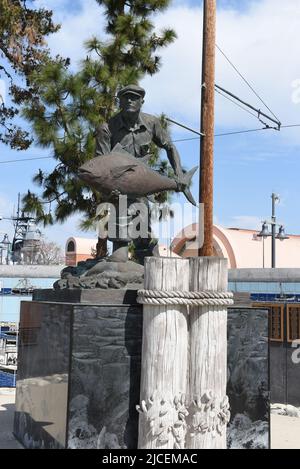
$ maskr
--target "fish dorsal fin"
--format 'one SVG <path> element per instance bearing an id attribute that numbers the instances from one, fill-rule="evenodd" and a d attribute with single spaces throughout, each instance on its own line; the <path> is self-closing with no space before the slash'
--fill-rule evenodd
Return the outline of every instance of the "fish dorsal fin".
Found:
<path id="1" fill-rule="evenodd" d="M 112 169 L 111 172 L 111 176 L 116 179 L 120 178 L 123 174 L 127 172 L 134 171 L 135 169 L 138 165 L 134 164 L 131 164 L 117 168 Z"/>

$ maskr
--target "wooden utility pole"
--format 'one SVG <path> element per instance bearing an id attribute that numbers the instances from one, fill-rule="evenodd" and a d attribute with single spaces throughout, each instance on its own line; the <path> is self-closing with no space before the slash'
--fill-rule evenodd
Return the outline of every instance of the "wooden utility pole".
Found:
<path id="1" fill-rule="evenodd" d="M 215 82 L 215 54 L 216 32 L 216 0 L 203 0 L 203 44 L 202 67 L 202 86 L 201 109 L 201 132 L 202 134 L 200 144 L 200 193 L 199 202 L 204 204 L 204 242 L 203 246 L 199 251 L 199 256 L 205 256 L 209 257 L 213 256 L 213 188 L 214 144 L 214 98 L 215 92 L 214 88 Z"/>

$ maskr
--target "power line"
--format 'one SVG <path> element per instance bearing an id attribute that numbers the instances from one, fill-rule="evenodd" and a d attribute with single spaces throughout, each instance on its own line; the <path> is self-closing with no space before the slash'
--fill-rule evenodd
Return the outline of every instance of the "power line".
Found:
<path id="1" fill-rule="evenodd" d="M 219 137 L 226 136 L 242 134 L 256 132 L 268 130 L 274 130 L 270 127 L 263 127 L 265 128 L 251 129 L 242 131 L 226 132 L 228 133 L 215 134 L 215 137 Z"/>
<path id="2" fill-rule="evenodd" d="M 270 127 L 263 127 L 265 128 L 252 129 L 241 131 L 228 132 L 226 133 L 216 134 L 213 136 L 218 137 L 227 136 L 248 133 L 263 131 L 268 130 L 274 130 Z M 190 138 L 174 140 L 173 143 L 182 142 L 186 141 L 199 140 L 200 139 L 196 137 L 194 138 Z M 280 127 L 282 128 L 289 128 L 300 127 L 300 124 L 294 124 L 292 125 L 284 125 Z"/>
<path id="3" fill-rule="evenodd" d="M 267 127 L 263 127 L 265 128 L 251 129 L 250 129 L 242 131 L 237 131 L 222 133 L 213 135 L 216 137 L 219 137 L 235 135 L 241 134 L 250 133 L 268 130 L 272 130 L 274 129 Z M 173 141 L 173 143 L 183 142 L 188 141 L 199 140 L 200 137 L 193 137 L 195 138 L 178 139 Z"/>
<path id="4" fill-rule="evenodd" d="M 225 89 L 216 84 L 215 83 L 215 88 L 217 91 L 221 91 L 223 93 L 227 96 L 229 96 L 235 100 L 253 111 L 257 112 L 257 119 L 267 127 L 270 127 L 263 120 L 262 122 L 261 116 L 265 117 L 267 119 L 272 122 L 276 124 L 277 128 L 278 129 L 273 129 L 280 131 L 281 124 L 282 123 L 277 120 L 274 119 L 268 115 L 263 112 L 259 109 L 256 108 L 250 104 L 244 101 L 237 96 Z"/>
<path id="5" fill-rule="evenodd" d="M 260 119 L 258 118 L 259 121 L 263 124 L 264 124 L 264 128 L 246 130 L 244 131 L 236 131 L 228 133 L 218 134 L 213 135 L 216 137 L 228 135 L 232 135 L 242 133 L 254 132 L 256 131 L 265 130 L 269 129 L 276 130 L 275 128 L 271 127 L 264 122 Z M 199 137 L 205 135 L 200 132 L 195 130 L 176 121 L 169 118 L 165 119 L 181 127 L 182 127 L 187 130 L 198 135 Z M 192 138 L 190 138 L 186 139 L 174 140 L 173 143 L 175 143 L 180 141 L 184 141 L 193 140 Z M 258 117 L 250 112 L 256 119 Z M 249 111 L 245 109 L 244 109 L 247 113 Z M 238 107 L 242 107 L 238 105 L 237 103 Z M 234 104 L 237 104 L 234 102 L 233 100 Z M 199 138 L 195 138 L 193 139 L 197 139 Z M 226 96 L 223 97 L 227 98 Z"/>
<path id="6" fill-rule="evenodd" d="M 217 134 L 213 135 L 216 137 L 219 137 L 235 135 L 242 134 L 258 132 L 268 130 L 273 130 L 273 128 L 271 127 L 263 127 L 265 128 L 251 129 L 240 131 L 236 131 Z M 0 164 L 28 161 L 45 159 L 49 159 L 53 157 L 35 157 L 37 158 L 32 158 L 13 160 L 0 161 Z M 195 137 L 182 139 L 177 139 L 172 141 L 172 143 L 176 143 L 188 141 L 199 140 L 200 136 L 199 137 Z M 290 125 L 282 125 L 281 128 L 293 128 L 300 127 L 300 124 L 294 124 Z"/>
<path id="7" fill-rule="evenodd" d="M 192 138 L 179 139 L 173 140 L 172 143 L 175 143 L 189 141 L 198 140 L 201 138 L 199 137 L 190 137 Z"/>
<path id="8" fill-rule="evenodd" d="M 11 163 L 17 162 L 30 161 L 34 160 L 49 159 L 53 157 L 36 157 L 34 158 L 29 158 L 13 160 L 0 161 L 0 164 Z"/>
<path id="9" fill-rule="evenodd" d="M 228 100 L 246 112 L 253 116 L 257 119 L 257 115 L 253 113 L 239 104 L 235 101 L 224 94 L 220 91 L 221 90 L 216 89 L 216 92 L 226 99 Z"/>
<path id="10" fill-rule="evenodd" d="M 271 113 L 275 118 L 277 121 L 281 121 L 278 118 L 272 111 L 265 102 L 259 95 L 248 81 L 241 73 L 237 68 L 231 61 L 221 48 L 216 44 L 216 46 L 219 51 L 225 58 L 229 63 L 242 79 L 249 87 L 252 91 L 257 97 Z"/>

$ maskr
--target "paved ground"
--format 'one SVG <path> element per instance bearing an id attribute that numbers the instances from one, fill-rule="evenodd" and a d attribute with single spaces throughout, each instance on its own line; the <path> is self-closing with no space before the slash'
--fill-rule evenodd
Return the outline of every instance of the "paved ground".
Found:
<path id="1" fill-rule="evenodd" d="M 271 426 L 272 430 L 271 439 L 271 445 L 272 449 L 300 449 L 300 418 L 296 418 L 279 415 L 271 415 Z"/>
<path id="2" fill-rule="evenodd" d="M 271 439 L 272 449 L 300 449 L 300 419 L 278 415 L 272 415 L 271 418 L 272 434 Z M 23 447 L 17 442 L 12 433 L 15 396 L 15 388 L 0 388 L 0 449 L 23 449 Z"/>
<path id="3" fill-rule="evenodd" d="M 12 433 L 15 397 L 15 388 L 0 388 L 0 449 L 23 449 L 23 447 L 17 442 Z"/>

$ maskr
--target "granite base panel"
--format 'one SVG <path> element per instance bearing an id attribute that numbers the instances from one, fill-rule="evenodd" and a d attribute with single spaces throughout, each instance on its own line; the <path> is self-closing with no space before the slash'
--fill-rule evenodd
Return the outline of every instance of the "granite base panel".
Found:
<path id="1" fill-rule="evenodd" d="M 137 447 L 138 429 L 138 414 L 135 407 L 139 401 L 141 360 L 142 326 L 142 306 L 119 304 L 114 305 L 71 303 L 63 303 L 61 297 L 55 302 L 56 297 L 51 293 L 51 300 L 44 292 L 42 297 L 45 301 L 22 302 L 21 313 L 14 433 L 19 441 L 27 448 L 114 449 L 120 448 L 133 449 Z M 228 310 L 228 393 L 231 405 L 232 417 L 228 432 L 229 448 L 265 448 L 269 447 L 268 350 L 268 312 L 254 309 L 236 308 Z M 91 297 L 80 298 L 84 301 L 91 301 Z M 253 435 L 258 435 L 258 441 L 254 440 Z M 73 293 L 73 298 L 79 293 Z"/>
<path id="2" fill-rule="evenodd" d="M 142 307 L 138 305 L 108 305 L 75 304 L 34 302 L 22 302 L 21 307 L 16 396 L 16 408 L 14 424 L 14 433 L 18 440 L 27 448 L 113 449 L 118 448 L 131 449 L 137 447 L 138 427 L 138 414 L 135 407 L 139 401 L 141 344 L 142 332 Z"/>
<path id="3" fill-rule="evenodd" d="M 270 449 L 270 388 L 269 365 L 269 342 L 268 338 L 269 314 L 268 310 L 238 307 L 228 310 L 228 357 L 227 392 L 230 404 L 231 418 L 227 431 L 228 449 Z"/>

